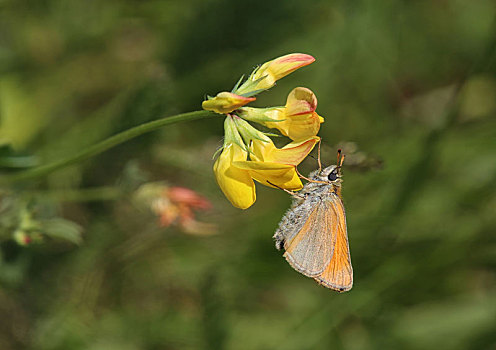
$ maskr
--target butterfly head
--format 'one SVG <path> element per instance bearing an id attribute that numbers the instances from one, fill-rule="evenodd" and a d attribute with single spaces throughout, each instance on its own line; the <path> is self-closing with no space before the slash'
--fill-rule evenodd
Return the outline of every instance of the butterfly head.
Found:
<path id="1" fill-rule="evenodd" d="M 331 165 L 321 170 L 320 172 L 318 171 L 314 174 L 312 179 L 314 180 L 336 184 L 341 182 L 341 174 L 340 170 L 341 168 L 336 165 Z"/>
<path id="2" fill-rule="evenodd" d="M 338 149 L 337 154 L 337 165 L 332 165 L 325 168 L 321 169 L 319 161 L 319 171 L 315 172 L 314 179 L 320 181 L 328 182 L 336 185 L 342 183 L 341 176 L 341 171 L 345 156 L 342 153 L 341 149 Z"/>

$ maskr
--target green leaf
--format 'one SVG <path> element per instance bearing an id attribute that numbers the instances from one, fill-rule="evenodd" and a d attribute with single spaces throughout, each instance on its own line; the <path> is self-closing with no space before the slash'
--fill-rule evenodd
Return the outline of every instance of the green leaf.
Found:
<path id="1" fill-rule="evenodd" d="M 71 221 L 61 218 L 56 218 L 40 221 L 41 227 L 41 231 L 46 235 L 53 238 L 62 239 L 79 245 L 83 241 L 81 236 L 83 230 L 81 226 Z"/>
<path id="2" fill-rule="evenodd" d="M 32 156 L 21 155 L 17 155 L 9 144 L 0 145 L 0 168 L 27 168 L 35 166 L 38 163 L 36 157 Z"/>

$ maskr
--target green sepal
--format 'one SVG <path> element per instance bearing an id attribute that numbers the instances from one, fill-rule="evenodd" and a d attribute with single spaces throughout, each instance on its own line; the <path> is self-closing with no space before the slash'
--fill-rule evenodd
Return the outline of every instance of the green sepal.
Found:
<path id="1" fill-rule="evenodd" d="M 238 140 L 234 140 L 233 143 L 240 147 L 243 150 L 249 154 L 247 155 L 251 154 L 250 150 L 248 149 L 244 143 L 240 143 Z"/>
<path id="2" fill-rule="evenodd" d="M 247 93 L 241 94 L 240 95 L 240 96 L 247 97 L 251 97 L 256 95 L 264 91 L 266 91 L 266 89 L 258 89 Z"/>
<path id="3" fill-rule="evenodd" d="M 259 140 L 263 142 L 270 142 L 266 138 L 263 132 L 255 128 L 249 123 L 243 119 L 239 118 L 234 120 L 235 123 L 239 132 L 246 144 L 250 144 L 252 140 L 257 139 L 255 140 Z"/>
<path id="4" fill-rule="evenodd" d="M 250 120 L 251 121 L 260 123 L 261 122 L 281 122 L 287 120 L 285 119 L 279 120 L 273 119 L 269 117 L 260 117 L 255 119 L 245 118 L 244 116 L 240 115 L 240 117 L 246 120 Z"/>
<path id="5" fill-rule="evenodd" d="M 266 132 L 264 132 L 264 135 L 274 137 L 283 137 L 283 135 L 277 134 Z"/>
<path id="6" fill-rule="evenodd" d="M 245 91 L 248 90 L 248 92 L 241 93 L 239 92 L 234 92 L 241 96 L 246 97 L 250 97 L 255 95 L 266 90 L 268 89 L 259 89 L 251 91 L 249 90 L 250 88 L 255 86 L 261 81 L 267 77 L 267 75 L 265 75 L 255 80 L 250 80 L 251 78 L 255 73 L 258 69 L 258 66 L 252 73 L 248 79 L 237 90 Z"/>
<path id="7" fill-rule="evenodd" d="M 231 93 L 235 93 L 236 89 L 237 90 L 241 83 L 244 78 L 245 75 L 242 75 L 235 85 L 231 91 Z M 239 95 L 242 96 L 244 95 Z"/>
<path id="8" fill-rule="evenodd" d="M 223 151 L 224 147 L 225 146 L 222 146 L 218 148 L 215 152 L 212 157 L 212 161 L 213 159 L 214 161 L 218 154 L 219 154 Z"/>

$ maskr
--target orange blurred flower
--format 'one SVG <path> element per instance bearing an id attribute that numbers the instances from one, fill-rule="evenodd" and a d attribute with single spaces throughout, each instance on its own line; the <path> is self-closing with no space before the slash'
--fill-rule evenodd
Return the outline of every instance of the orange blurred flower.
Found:
<path id="1" fill-rule="evenodd" d="M 142 203 L 146 204 L 159 218 L 159 223 L 161 227 L 178 226 L 183 232 L 191 234 L 206 235 L 216 233 L 216 227 L 214 224 L 197 221 L 195 217 L 195 211 L 205 211 L 212 208 L 210 201 L 193 190 L 183 187 L 170 187 L 162 183 L 147 183 L 139 188 L 136 192 L 136 198 Z"/>

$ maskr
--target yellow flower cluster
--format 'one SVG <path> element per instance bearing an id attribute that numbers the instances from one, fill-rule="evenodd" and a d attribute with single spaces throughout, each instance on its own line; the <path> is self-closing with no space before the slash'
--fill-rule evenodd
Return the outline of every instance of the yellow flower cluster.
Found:
<path id="1" fill-rule="evenodd" d="M 324 119 L 316 113 L 317 100 L 312 91 L 306 88 L 298 87 L 292 90 L 287 99 L 286 105 L 281 107 L 261 108 L 243 107 L 255 100 L 253 96 L 274 86 L 276 81 L 298 69 L 315 61 L 313 57 L 309 55 L 296 53 L 283 56 L 265 63 L 254 70 L 247 80 L 241 84 L 241 79 L 231 92 L 222 92 L 202 103 L 203 109 L 227 115 L 224 124 L 225 135 L 222 151 L 214 165 L 214 171 L 218 184 L 231 203 L 236 207 L 243 209 L 250 207 L 256 201 L 256 196 L 254 180 L 264 185 L 290 190 L 300 190 L 303 186 L 295 168 L 311 151 L 320 138 L 316 136 Z M 267 135 L 251 126 L 247 121 L 253 122 L 278 130 L 293 141 L 278 149 Z"/>

